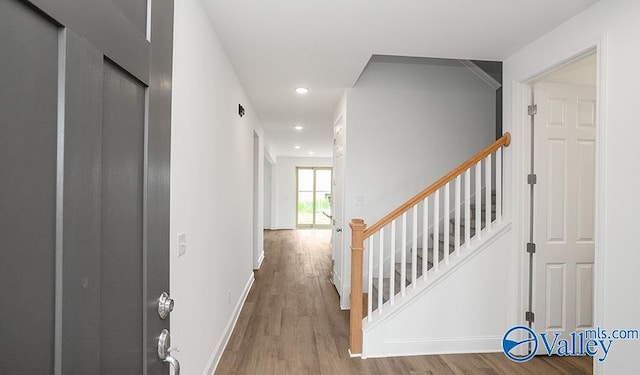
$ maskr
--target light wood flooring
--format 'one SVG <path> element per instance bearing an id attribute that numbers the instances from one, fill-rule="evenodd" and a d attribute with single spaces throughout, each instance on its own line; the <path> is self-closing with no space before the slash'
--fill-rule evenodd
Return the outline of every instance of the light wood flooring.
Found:
<path id="1" fill-rule="evenodd" d="M 512 362 L 503 353 L 418 356 L 375 359 L 350 358 L 348 354 L 348 311 L 339 310 L 337 293 L 330 280 L 331 268 L 330 230 L 300 230 L 296 231 L 265 231 L 265 259 L 260 270 L 255 273 L 256 280 L 248 296 L 232 335 L 215 373 L 216 375 L 239 374 L 279 375 L 284 374 L 300 375 L 307 374 L 435 374 L 591 374 L 591 357 L 564 358 L 541 356 L 523 364 Z"/>

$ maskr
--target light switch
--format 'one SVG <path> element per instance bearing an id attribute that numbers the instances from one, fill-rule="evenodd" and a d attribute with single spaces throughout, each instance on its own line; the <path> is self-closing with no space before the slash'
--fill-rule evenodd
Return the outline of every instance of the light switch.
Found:
<path id="1" fill-rule="evenodd" d="M 187 238 L 186 233 L 182 233 L 178 234 L 178 258 L 186 253 L 187 242 Z"/>
<path id="2" fill-rule="evenodd" d="M 364 197 L 362 195 L 358 195 L 357 197 L 356 195 L 356 206 L 363 206 L 364 204 Z"/>

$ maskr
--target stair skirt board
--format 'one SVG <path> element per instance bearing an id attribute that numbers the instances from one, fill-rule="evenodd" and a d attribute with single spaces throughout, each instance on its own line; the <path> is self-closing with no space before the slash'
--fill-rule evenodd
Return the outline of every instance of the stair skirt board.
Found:
<path id="1" fill-rule="evenodd" d="M 482 242 L 478 244 L 472 244 L 470 248 L 465 248 L 461 256 L 452 255 L 448 264 L 440 263 L 438 272 L 436 273 L 431 269 L 427 271 L 427 278 L 426 283 L 423 276 L 418 277 L 415 289 L 410 283 L 405 289 L 405 295 L 397 294 L 394 297 L 394 303 L 392 307 L 389 300 L 383 303 L 382 314 L 376 309 L 372 310 L 371 322 L 366 316 L 363 320 L 363 331 L 373 328 L 381 322 L 401 312 L 415 301 L 421 296 L 425 294 L 487 248 L 504 234 L 509 231 L 511 227 L 511 223 L 505 223 L 499 224 L 495 223 L 491 233 L 483 234 Z M 363 307 L 365 317 L 368 312 L 366 303 Z M 377 304 L 377 297 L 374 292 L 374 299 L 371 304 Z M 365 301 L 368 297 L 365 293 L 363 300 Z"/>

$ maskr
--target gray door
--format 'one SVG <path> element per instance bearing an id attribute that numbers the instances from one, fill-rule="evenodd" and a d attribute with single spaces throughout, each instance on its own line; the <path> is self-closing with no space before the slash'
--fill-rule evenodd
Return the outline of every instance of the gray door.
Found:
<path id="1" fill-rule="evenodd" d="M 169 166 L 173 1 L 165 0 L 95 0 L 0 0 L 0 240 L 0 296 L 0 374 L 168 374 L 168 364 L 158 360 L 158 338 L 163 329 L 169 329 L 169 319 L 158 316 L 158 297 L 169 288 Z"/>

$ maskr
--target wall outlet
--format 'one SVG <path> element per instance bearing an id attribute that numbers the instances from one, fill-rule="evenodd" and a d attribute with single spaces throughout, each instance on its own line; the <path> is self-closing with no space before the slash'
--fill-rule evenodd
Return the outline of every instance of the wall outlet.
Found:
<path id="1" fill-rule="evenodd" d="M 227 304 L 230 304 L 232 295 L 232 293 L 230 289 L 227 291 L 228 297 Z"/>
<path id="2" fill-rule="evenodd" d="M 182 233 L 178 234 L 178 245 L 177 252 L 178 258 L 186 253 L 187 242 L 187 238 L 186 233 Z"/>
<path id="3" fill-rule="evenodd" d="M 358 195 L 357 197 L 356 195 L 356 206 L 363 206 L 364 204 L 364 197 L 362 195 Z"/>

